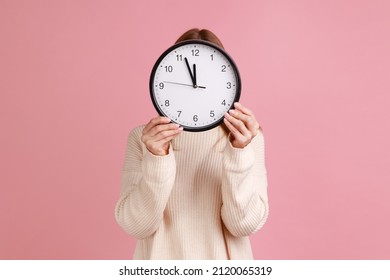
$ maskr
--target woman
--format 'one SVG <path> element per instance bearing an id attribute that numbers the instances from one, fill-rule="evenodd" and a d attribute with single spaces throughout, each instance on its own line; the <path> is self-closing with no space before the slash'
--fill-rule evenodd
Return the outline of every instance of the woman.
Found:
<path id="1" fill-rule="evenodd" d="M 226 113 L 223 124 L 210 130 L 196 133 L 183 131 L 179 125 L 171 123 L 167 117 L 157 117 L 150 120 L 148 124 L 133 129 L 129 134 L 125 159 L 123 167 L 121 195 L 116 206 L 116 219 L 120 226 L 130 235 L 138 239 L 133 259 L 253 259 L 249 236 L 263 226 L 268 215 L 267 178 L 264 157 L 264 140 L 262 131 L 253 113 L 241 104 L 235 103 L 235 109 Z M 222 43 L 213 33 L 207 30 L 191 29 L 182 35 L 176 43 L 190 39 L 207 40 L 223 48 Z"/>

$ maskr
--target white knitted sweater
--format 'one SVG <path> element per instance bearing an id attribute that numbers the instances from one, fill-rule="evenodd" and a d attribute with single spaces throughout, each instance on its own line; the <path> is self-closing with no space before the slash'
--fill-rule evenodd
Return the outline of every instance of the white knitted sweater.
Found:
<path id="1" fill-rule="evenodd" d="M 120 226 L 130 235 L 138 240 L 133 259 L 253 259 L 249 236 L 263 226 L 268 216 L 267 177 L 264 158 L 264 139 L 261 130 L 248 146 L 243 149 L 232 148 L 225 130 L 220 126 L 205 132 L 183 132 L 171 142 L 168 156 L 155 156 L 148 151 L 140 139 L 143 125 L 131 131 L 128 138 L 125 160 L 123 165 L 121 194 L 115 209 L 115 217 Z"/>

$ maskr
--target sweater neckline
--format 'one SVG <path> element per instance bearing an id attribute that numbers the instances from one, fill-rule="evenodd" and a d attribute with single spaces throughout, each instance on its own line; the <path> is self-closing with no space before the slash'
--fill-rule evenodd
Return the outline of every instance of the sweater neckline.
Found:
<path id="1" fill-rule="evenodd" d="M 227 134 L 221 125 L 207 131 L 195 132 L 184 131 L 175 138 L 171 142 L 173 150 L 179 151 L 184 149 L 190 146 L 199 146 L 199 148 L 208 147 L 212 147 L 219 151 L 223 151 L 226 145 L 227 139 Z"/>

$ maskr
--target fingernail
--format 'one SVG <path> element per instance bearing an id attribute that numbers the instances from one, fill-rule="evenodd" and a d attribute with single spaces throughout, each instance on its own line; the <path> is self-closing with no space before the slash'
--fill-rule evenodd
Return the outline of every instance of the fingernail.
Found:
<path id="1" fill-rule="evenodd" d="M 233 109 L 230 109 L 229 112 L 231 114 L 235 114 L 237 112 Z"/>
<path id="2" fill-rule="evenodd" d="M 177 128 L 179 129 L 177 130 L 183 130 L 183 127 L 181 126 Z"/>

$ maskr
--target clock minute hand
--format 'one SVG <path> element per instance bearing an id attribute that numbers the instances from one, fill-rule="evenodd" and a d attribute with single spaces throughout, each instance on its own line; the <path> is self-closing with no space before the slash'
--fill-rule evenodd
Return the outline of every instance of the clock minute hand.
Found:
<path id="1" fill-rule="evenodd" d="M 192 73 L 191 70 L 189 63 L 187 58 L 185 56 L 184 60 L 185 58 L 185 62 L 188 70 L 191 77 L 191 78 L 193 85 L 194 89 L 196 86 L 196 82 Z"/>
<path id="2" fill-rule="evenodd" d="M 180 85 L 194 87 L 192 86 L 194 85 L 181 83 L 168 81 L 163 81 L 163 83 L 167 83 L 172 84 Z M 197 88 L 206 89 L 206 87 L 204 86 L 197 86 Z"/>
<path id="3" fill-rule="evenodd" d="M 163 81 L 163 83 L 167 83 L 174 84 L 178 85 L 189 86 L 193 87 L 193 85 L 189 84 L 180 83 L 167 81 Z"/>
<path id="4" fill-rule="evenodd" d="M 196 70 L 196 66 L 197 65 L 193 64 L 193 72 L 194 82 L 193 80 L 194 84 L 194 87 L 197 87 L 197 81 Z"/>
<path id="5" fill-rule="evenodd" d="M 193 79 L 194 85 L 193 87 L 195 88 L 199 88 L 206 89 L 206 87 L 202 86 L 198 86 L 197 83 L 196 68 L 196 64 L 193 64 L 193 73 L 194 81 Z"/>

